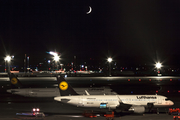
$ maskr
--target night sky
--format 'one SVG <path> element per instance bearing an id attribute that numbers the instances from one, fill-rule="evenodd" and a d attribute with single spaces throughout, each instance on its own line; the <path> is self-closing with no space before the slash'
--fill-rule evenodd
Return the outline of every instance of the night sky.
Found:
<path id="1" fill-rule="evenodd" d="M 78 57 L 96 58 L 98 57 L 104 59 L 108 56 L 110 56 L 116 60 L 121 62 L 122 64 L 126 62 L 130 64 L 132 63 L 143 64 L 146 62 L 154 62 L 158 60 L 164 64 L 175 64 L 179 65 L 180 57 L 180 0 L 102 0 L 61 0 L 57 1 L 45 0 L 0 0 L 0 64 L 3 64 L 5 55 L 7 54 L 14 55 L 16 59 L 20 58 L 22 62 L 25 52 L 33 60 L 37 61 L 38 58 L 46 56 L 48 51 L 56 51 L 61 53 L 62 57 L 68 58 L 69 57 L 73 58 L 74 54 Z M 91 14 L 86 14 L 89 10 L 89 6 L 93 7 Z"/>

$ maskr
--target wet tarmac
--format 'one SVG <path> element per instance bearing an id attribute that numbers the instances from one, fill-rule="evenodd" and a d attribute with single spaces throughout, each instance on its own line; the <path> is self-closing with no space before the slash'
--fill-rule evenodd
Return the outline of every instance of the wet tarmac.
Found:
<path id="1" fill-rule="evenodd" d="M 63 120 L 85 120 L 94 119 L 101 120 L 105 120 L 106 118 L 102 116 L 98 116 L 95 118 L 89 118 L 85 117 L 82 115 L 83 111 L 82 109 L 77 108 L 73 106 L 64 105 L 60 103 L 54 103 L 49 102 L 47 103 L 19 103 L 5 104 L 0 103 L 1 109 L 0 119 L 3 120 L 35 120 L 39 119 L 46 120 L 56 120 L 54 119 Z M 116 120 L 173 120 L 173 115 L 169 115 L 164 112 L 163 113 L 157 114 L 147 114 L 149 113 L 134 115 L 135 114 L 122 115 L 120 116 L 118 115 L 113 118 Z M 16 113 L 29 112 L 30 112 L 33 107 L 38 107 L 44 112 L 46 116 L 44 117 L 35 117 L 21 116 L 17 116 Z"/>
<path id="2" fill-rule="evenodd" d="M 5 120 L 35 120 L 39 119 L 48 120 L 56 120 L 54 119 L 63 120 L 84 120 L 88 119 L 89 120 L 90 118 L 87 118 L 82 115 L 83 111 L 83 109 L 81 108 L 76 108 L 78 107 L 63 104 L 54 102 L 49 102 L 45 103 L 0 103 L 1 108 L 0 119 Z M 173 115 L 169 115 L 165 113 L 167 112 L 162 112 L 159 114 L 155 114 L 157 113 L 151 114 L 147 113 L 143 114 L 131 114 L 125 115 L 127 114 L 121 115 L 116 115 L 114 119 L 116 120 L 120 119 L 121 120 L 173 120 Z M 37 107 L 41 109 L 41 111 L 47 116 L 43 117 L 35 117 L 21 116 L 17 116 L 16 113 L 21 113 L 30 112 L 32 108 L 37 108 Z M 91 118 L 93 119 L 101 120 L 105 120 L 106 118 L 102 116 L 97 116 L 97 118 Z"/>
<path id="3" fill-rule="evenodd" d="M 82 116 L 84 109 L 78 108 L 75 106 L 64 104 L 54 101 L 53 98 L 32 98 L 15 95 L 6 92 L 10 87 L 8 79 L 4 78 L 0 78 L 0 85 L 4 87 L 0 87 L 0 119 L 5 120 L 31 120 L 36 119 L 53 120 L 57 119 L 61 120 L 83 120 L 90 119 Z M 100 79 L 88 77 L 80 77 L 76 78 L 72 77 L 67 79 L 73 87 L 77 87 L 98 86 L 110 86 L 113 90 L 119 94 L 158 94 L 165 95 L 175 103 L 172 107 L 176 108 L 180 108 L 180 82 L 178 77 L 172 78 L 167 77 L 155 78 L 151 77 L 137 78 L 124 77 L 120 79 L 116 77 L 112 77 L 108 78 L 102 77 L 103 78 L 97 77 Z M 120 115 L 122 116 L 117 115 L 114 119 L 127 120 L 173 120 L 173 115 L 169 115 L 165 112 L 169 108 L 167 108 L 162 110 L 162 111 L 159 115 L 155 114 L 146 114 L 148 113 L 137 115 L 132 114 L 128 115 Z M 23 84 L 27 87 L 31 86 L 32 87 L 46 87 L 48 86 L 53 87 L 57 87 L 54 78 L 48 79 L 42 80 L 44 79 L 39 79 L 34 80 L 22 77 L 20 79 Z M 47 115 L 43 118 L 39 117 L 38 118 L 34 117 L 18 116 L 15 114 L 19 112 L 29 111 L 29 112 L 35 107 L 39 108 Z M 100 116 L 92 119 L 104 120 L 107 118 Z"/>

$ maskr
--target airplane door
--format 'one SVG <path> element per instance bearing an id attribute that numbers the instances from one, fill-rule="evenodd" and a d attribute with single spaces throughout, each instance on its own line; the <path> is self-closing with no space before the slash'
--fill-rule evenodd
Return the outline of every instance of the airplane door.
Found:
<path id="1" fill-rule="evenodd" d="M 127 97 L 128 101 L 128 103 L 131 103 L 131 98 L 128 99 Z"/>
<path id="2" fill-rule="evenodd" d="M 79 101 L 78 106 L 84 106 L 83 99 L 83 97 L 79 97 Z"/>
<path id="3" fill-rule="evenodd" d="M 161 104 L 162 103 L 162 99 L 160 98 L 158 98 L 158 104 Z"/>
<path id="4" fill-rule="evenodd" d="M 121 102 L 123 101 L 121 99 L 118 95 L 118 101 Z"/>

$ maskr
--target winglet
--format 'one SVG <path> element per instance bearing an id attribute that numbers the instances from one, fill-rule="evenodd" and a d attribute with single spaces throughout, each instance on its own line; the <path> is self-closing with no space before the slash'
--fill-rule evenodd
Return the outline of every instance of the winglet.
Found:
<path id="1" fill-rule="evenodd" d="M 86 95 L 90 95 L 86 90 L 85 91 Z"/>

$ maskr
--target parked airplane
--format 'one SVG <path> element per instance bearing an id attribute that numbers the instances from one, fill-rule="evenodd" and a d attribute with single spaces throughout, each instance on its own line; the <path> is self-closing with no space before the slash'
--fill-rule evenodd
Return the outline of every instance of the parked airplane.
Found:
<path id="1" fill-rule="evenodd" d="M 22 88 L 23 86 L 21 82 L 19 80 L 15 75 L 11 73 L 12 74 L 9 74 L 10 81 L 12 86 L 18 87 L 18 89 L 8 89 L 7 92 L 14 94 L 30 97 L 53 97 L 58 96 L 60 95 L 59 90 L 58 88 Z M 85 90 L 89 92 L 91 94 L 118 94 L 116 93 L 111 91 L 113 90 L 107 87 L 90 87 L 92 88 L 88 87 L 90 88 L 75 88 L 75 91 L 79 94 L 85 94 Z"/>
<path id="2" fill-rule="evenodd" d="M 174 103 L 170 100 L 167 99 L 167 97 L 160 95 L 89 95 L 91 94 L 84 95 L 80 95 L 77 93 L 75 91 L 71 86 L 71 85 L 67 83 L 67 82 L 63 77 L 59 75 L 57 78 L 58 83 L 59 85 L 59 89 L 61 96 L 54 97 L 54 100 L 63 102 L 69 104 L 74 105 L 78 107 L 92 107 L 99 108 L 101 109 L 106 108 L 110 110 L 116 110 L 116 109 L 132 111 L 135 113 L 144 113 L 146 108 L 150 109 L 154 107 L 168 107 L 173 105 Z"/>

